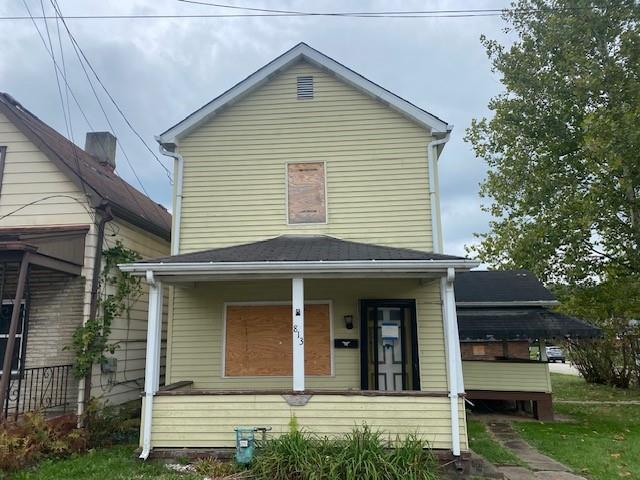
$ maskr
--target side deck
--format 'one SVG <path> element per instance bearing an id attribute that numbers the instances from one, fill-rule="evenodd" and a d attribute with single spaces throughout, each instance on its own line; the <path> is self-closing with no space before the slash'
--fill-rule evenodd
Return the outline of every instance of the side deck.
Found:
<path id="1" fill-rule="evenodd" d="M 541 420 L 553 420 L 552 389 L 548 363 L 529 360 L 466 360 L 462 362 L 466 396 L 472 400 L 499 400 L 521 402 L 531 402 L 533 413 L 535 417 Z"/>

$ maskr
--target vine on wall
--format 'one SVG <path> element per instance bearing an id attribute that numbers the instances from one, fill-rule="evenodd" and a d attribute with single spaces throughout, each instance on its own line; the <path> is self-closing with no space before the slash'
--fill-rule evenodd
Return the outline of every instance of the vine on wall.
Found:
<path id="1" fill-rule="evenodd" d="M 79 379 L 86 377 L 92 370 L 93 364 L 104 364 L 107 360 L 106 353 L 113 354 L 118 347 L 117 343 L 110 343 L 111 326 L 114 319 L 123 315 L 128 315 L 132 305 L 140 296 L 142 292 L 141 279 L 118 269 L 117 265 L 123 263 L 130 263 L 141 259 L 140 255 L 133 250 L 126 248 L 121 241 L 116 241 L 116 245 L 102 251 L 102 256 L 104 265 L 100 277 L 97 311 L 96 319 L 90 319 L 83 325 L 77 328 L 72 337 L 72 343 L 69 349 L 75 354 L 74 367 L 74 376 Z"/>

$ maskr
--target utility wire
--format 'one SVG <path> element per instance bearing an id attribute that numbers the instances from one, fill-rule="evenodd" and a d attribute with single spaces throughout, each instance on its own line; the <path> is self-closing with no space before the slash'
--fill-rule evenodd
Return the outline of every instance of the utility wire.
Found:
<path id="1" fill-rule="evenodd" d="M 56 67 L 55 53 L 53 47 L 47 20 L 44 20 L 45 27 L 49 45 L 48 50 L 50 53 L 53 63 L 55 77 L 63 114 L 67 135 L 70 135 L 69 124 L 65 107 L 64 97 L 63 96 L 58 73 L 58 69 Z M 23 3 L 29 14 L 29 16 L 33 16 L 28 6 L 26 0 L 23 0 Z M 43 16 L 46 16 L 43 0 L 40 0 Z M 37 27 L 34 19 L 33 24 Z M 46 43 L 44 48 L 47 48 Z"/>
<path id="2" fill-rule="evenodd" d="M 115 133 L 115 130 L 96 91 L 92 81 L 81 58 L 75 43 L 71 42 L 73 48 L 87 80 L 100 108 L 110 129 Z M 148 196 L 149 195 L 143 184 L 126 152 L 118 141 L 118 145 L 126 161 L 144 193 Z M 69 35 L 69 31 L 59 6 L 56 0 L 50 0 L 53 7 L 63 25 Z"/>
<path id="3" fill-rule="evenodd" d="M 62 76 L 66 86 L 69 90 L 85 120 L 92 130 L 93 129 L 86 115 L 80 106 L 79 102 L 73 93 L 67 80 L 66 76 L 60 69 L 56 61 L 54 52 L 51 46 L 51 51 L 48 49 L 47 44 L 31 13 L 26 0 L 22 1 L 44 46 L 46 51 L 50 56 L 53 62 L 56 75 L 56 79 L 59 83 L 58 75 L 58 71 Z M 88 194 L 84 179 L 81 173 L 80 162 L 77 152 L 77 148 L 74 142 L 71 141 L 73 151 L 75 159 L 77 171 L 77 175 L 80 181 L 85 198 L 87 198 Z M 58 87 L 62 103 L 63 113 L 64 111 L 64 101 L 62 101 L 62 95 L 60 87 L 58 82 Z M 69 117 L 69 129 L 71 126 L 70 109 L 68 109 Z M 43 8 L 44 13 L 44 5 Z"/>
<path id="4" fill-rule="evenodd" d="M 165 172 L 171 183 L 172 181 L 171 173 L 169 170 L 162 162 L 156 154 L 150 147 L 140 134 L 131 123 L 124 112 L 120 107 L 105 85 L 87 57 L 69 28 L 64 18 L 61 14 L 59 10 L 56 10 L 62 21 L 76 52 L 80 54 L 82 58 L 91 71 L 111 102 L 115 107 L 131 130 L 143 144 L 152 155 Z M 93 91 L 93 86 L 90 80 L 91 87 Z"/>
<path id="5" fill-rule="evenodd" d="M 575 10 L 592 9 L 592 7 L 554 7 L 537 9 L 533 8 L 474 9 L 442 10 L 389 11 L 365 12 L 367 11 L 345 12 L 321 12 L 290 10 L 283 10 L 242 6 L 208 2 L 201 0 L 176 0 L 179 2 L 200 5 L 211 6 L 220 8 L 274 14 L 304 16 L 329 16 L 362 17 L 396 17 L 429 15 L 444 14 L 474 14 L 501 15 L 507 11 L 527 12 L 548 11 L 568 11 Z"/>
<path id="6" fill-rule="evenodd" d="M 312 17 L 325 16 L 337 18 L 399 18 L 410 19 L 433 18 L 497 17 L 510 12 L 528 13 L 549 12 L 564 12 L 568 13 L 593 10 L 593 7 L 587 6 L 583 7 L 554 7 L 535 9 L 515 9 L 511 8 L 497 9 L 474 9 L 440 10 L 360 12 L 315 12 L 291 11 L 291 13 L 278 13 L 275 9 L 271 14 L 269 9 L 258 9 L 266 12 L 231 14 L 126 14 L 118 15 L 114 14 L 94 15 L 66 15 L 66 20 L 90 20 L 94 19 L 102 20 L 137 19 L 195 19 L 218 18 L 288 17 Z M 182 2 L 221 8 L 232 8 L 253 11 L 252 7 L 242 7 L 220 4 L 207 3 L 194 0 L 177 0 Z M 0 20 L 29 20 L 30 17 L 20 16 L 0 16 Z M 37 19 L 55 19 L 55 17 L 33 17 Z"/>
<path id="7" fill-rule="evenodd" d="M 61 60 L 62 65 L 63 75 L 66 79 L 67 74 L 66 73 L 66 64 L 64 55 L 64 51 L 62 43 L 62 39 L 60 29 L 60 22 L 56 19 L 56 27 L 59 47 Z M 71 114 L 69 100 L 69 87 L 65 84 L 66 108 L 70 119 Z M 70 133 L 72 128 L 70 125 L 69 129 Z M 73 143 L 73 137 L 71 133 L 71 139 Z"/>

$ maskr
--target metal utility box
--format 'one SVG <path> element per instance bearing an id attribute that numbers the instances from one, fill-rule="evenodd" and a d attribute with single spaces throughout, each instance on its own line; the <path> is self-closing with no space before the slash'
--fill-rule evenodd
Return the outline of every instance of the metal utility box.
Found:
<path id="1" fill-rule="evenodd" d="M 247 464 L 252 461 L 255 448 L 255 427 L 235 427 L 236 437 L 236 453 L 235 458 L 237 463 L 242 464 Z"/>

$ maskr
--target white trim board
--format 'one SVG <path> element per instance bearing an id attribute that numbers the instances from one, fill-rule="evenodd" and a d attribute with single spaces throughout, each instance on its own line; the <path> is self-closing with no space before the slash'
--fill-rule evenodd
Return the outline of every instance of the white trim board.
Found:
<path id="1" fill-rule="evenodd" d="M 443 136 L 452 130 L 453 126 L 371 81 L 333 59 L 304 43 L 300 43 L 258 70 L 160 135 L 155 138 L 162 145 L 178 144 L 179 140 L 183 138 L 216 115 L 222 109 L 237 101 L 245 95 L 262 85 L 282 70 L 299 61 L 304 60 L 332 74 L 339 79 L 369 96 L 383 103 L 431 132 L 433 136 Z"/>
<path id="2" fill-rule="evenodd" d="M 224 302 L 222 316 L 223 323 L 222 328 L 222 334 L 221 367 L 220 378 L 227 379 L 273 379 L 277 380 L 282 379 L 292 380 L 292 375 L 288 376 L 262 375 L 264 376 L 228 376 L 225 374 L 226 364 L 226 341 L 227 309 L 228 306 L 249 306 L 276 305 L 289 306 L 293 304 L 289 299 L 282 301 L 246 301 Z M 334 341 L 335 337 L 334 328 L 334 309 L 332 300 L 305 300 L 305 305 L 329 305 L 330 341 L 330 375 L 305 375 L 305 378 L 335 378 L 335 354 Z"/>

